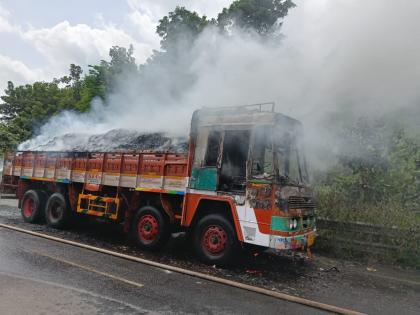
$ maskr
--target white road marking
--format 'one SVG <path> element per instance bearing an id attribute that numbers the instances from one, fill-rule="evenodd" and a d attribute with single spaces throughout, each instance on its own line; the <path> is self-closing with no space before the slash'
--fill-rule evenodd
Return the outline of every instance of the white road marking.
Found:
<path id="1" fill-rule="evenodd" d="M 98 274 L 102 276 L 110 278 L 136 287 L 141 288 L 144 286 L 143 284 L 125 279 L 105 272 L 99 271 L 94 268 L 86 266 L 73 262 L 63 259 L 48 255 L 48 254 L 37 252 L 32 252 L 40 256 L 46 257 L 50 259 L 55 260 L 64 264 L 66 264 L 84 270 Z"/>
<path id="2" fill-rule="evenodd" d="M 147 310 L 121 300 L 116 300 L 116 299 L 89 291 L 74 287 L 53 282 L 25 276 L 7 272 L 0 271 L 0 276 L 10 277 L 26 281 L 29 281 L 64 289 L 73 291 L 85 295 L 89 295 L 98 298 L 123 305 L 125 305 L 142 313 L 147 311 Z"/>

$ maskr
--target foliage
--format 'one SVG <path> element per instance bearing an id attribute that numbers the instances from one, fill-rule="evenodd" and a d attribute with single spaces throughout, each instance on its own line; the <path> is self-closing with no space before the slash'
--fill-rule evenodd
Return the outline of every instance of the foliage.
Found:
<path id="1" fill-rule="evenodd" d="M 82 78 L 83 71 L 80 66 L 70 64 L 69 75 L 49 82 L 37 82 L 16 87 L 9 81 L 8 86 L 1 98 L 0 111 L 0 151 L 16 148 L 19 143 L 32 137 L 37 131 L 48 119 L 64 110 L 86 111 L 94 97 L 99 97 L 105 100 L 107 94 L 113 92 L 121 75 L 138 71 L 133 54 L 133 47 L 127 48 L 115 46 L 110 49 L 109 54 L 111 58 L 110 62 L 102 60 L 98 65 L 89 66 L 89 73 Z"/>
<path id="2" fill-rule="evenodd" d="M 201 17 L 195 12 L 191 12 L 184 7 L 177 6 L 173 12 L 169 12 L 168 16 L 165 16 L 160 20 L 156 30 L 157 34 L 161 37 L 161 47 L 167 51 L 179 47 L 183 47 L 185 45 L 190 45 L 193 41 L 205 28 L 210 22 L 205 15 Z"/>
<path id="3" fill-rule="evenodd" d="M 420 172 L 416 168 L 416 164 L 420 162 L 419 138 L 415 136 L 410 136 L 402 129 L 385 123 L 381 121 L 371 121 L 367 119 L 361 119 L 353 125 L 345 129 L 341 135 L 342 141 L 341 155 L 338 159 L 336 164 L 328 170 L 316 173 L 314 186 L 318 199 L 318 216 L 343 222 L 359 222 L 368 223 L 394 230 L 400 231 L 406 235 L 416 234 L 420 229 Z M 418 237 L 406 237 L 394 238 L 387 234 L 379 235 L 371 234 L 372 240 L 362 238 L 367 236 L 356 231 L 326 230 L 320 229 L 319 234 L 318 249 L 341 257 L 362 258 L 358 241 L 391 245 L 391 249 L 379 251 L 363 251 L 363 259 L 379 259 L 385 262 L 416 266 L 420 266 L 420 246 L 418 242 Z"/>
<path id="4" fill-rule="evenodd" d="M 6 138 L 0 144 L 2 149 L 14 146 L 21 141 L 31 136 L 33 131 L 42 124 L 50 117 L 57 112 L 69 107 L 69 99 L 72 98 L 72 93 L 67 87 L 59 88 L 58 83 L 54 82 L 49 83 L 45 82 L 35 82 L 34 84 L 15 87 L 10 81 L 4 95 L 1 98 L 4 103 L 0 105 L 0 113 L 2 115 L 2 138 Z"/>
<path id="5" fill-rule="evenodd" d="M 218 15 L 217 21 L 219 26 L 224 30 L 227 30 L 233 26 L 243 29 L 251 29 L 262 35 L 269 34 L 276 31 L 281 25 L 281 21 L 295 5 L 291 0 L 237 0 L 232 3 L 229 8 L 224 8 L 222 12 Z"/>
<path id="6" fill-rule="evenodd" d="M 315 186 L 319 201 L 319 215 L 340 220 L 369 222 L 384 225 L 405 227 L 415 225 L 420 221 L 415 219 L 415 211 L 420 211 L 420 184 L 416 175 L 416 161 L 420 160 L 420 153 L 418 139 L 407 135 L 403 129 L 392 128 L 381 122 L 372 122 L 365 120 L 359 120 L 354 127 L 348 128 L 343 140 L 342 154 L 335 165 L 326 172 L 318 173 L 315 177 Z"/>

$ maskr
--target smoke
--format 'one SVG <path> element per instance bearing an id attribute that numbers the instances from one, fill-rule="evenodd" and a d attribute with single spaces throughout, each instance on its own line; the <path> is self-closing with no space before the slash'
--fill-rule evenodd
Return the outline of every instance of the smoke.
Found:
<path id="1" fill-rule="evenodd" d="M 173 59 L 146 65 L 140 76 L 123 75 L 120 79 L 117 92 L 108 96 L 107 105 L 95 99 L 90 112 L 82 114 L 65 112 L 52 119 L 41 128 L 38 136 L 20 145 L 19 149 L 31 149 L 55 137 L 83 132 L 88 135 L 105 133 L 113 129 L 128 129 L 143 132 L 164 132 L 171 135 L 187 135 L 192 112 L 199 108 L 246 104 L 275 101 L 278 111 L 303 121 L 309 150 L 313 155 L 310 159 L 322 166 L 326 150 L 333 152 L 339 148 L 340 139 L 334 130 L 359 117 L 389 118 L 403 125 L 415 133 L 419 133 L 420 109 L 420 63 L 418 55 L 420 48 L 420 29 L 417 24 L 420 13 L 420 2 L 409 0 L 353 0 L 314 0 L 308 1 L 296 1 L 297 6 L 284 20 L 281 38 L 267 40 L 256 35 L 236 30 L 228 36 L 222 34 L 212 27 L 205 30 L 189 49 L 178 47 L 179 54 Z"/>

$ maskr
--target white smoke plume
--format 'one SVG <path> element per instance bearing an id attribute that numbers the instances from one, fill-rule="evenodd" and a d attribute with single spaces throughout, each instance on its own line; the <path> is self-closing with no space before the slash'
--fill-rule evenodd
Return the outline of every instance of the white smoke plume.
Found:
<path id="1" fill-rule="evenodd" d="M 275 101 L 278 111 L 301 120 L 305 126 L 308 143 L 314 146 L 334 150 L 334 144 L 338 141 L 332 127 L 338 122 L 362 116 L 377 117 L 392 117 L 405 123 L 415 132 L 419 132 L 420 108 L 420 29 L 417 24 L 420 13 L 420 2 L 411 0 L 394 1 L 390 0 L 313 0 L 309 1 L 296 1 L 297 5 L 284 20 L 281 39 L 266 41 L 255 35 L 236 31 L 228 37 L 211 28 L 203 32 L 191 50 L 187 51 L 171 65 L 148 67 L 139 78 L 123 77 L 118 92 L 108 96 L 107 106 L 95 99 L 90 112 L 83 114 L 65 112 L 49 121 L 40 131 L 38 136 L 20 145 L 20 149 L 33 149 L 57 136 L 82 132 L 89 135 L 105 133 L 113 129 L 128 129 L 144 132 L 164 132 L 177 135 L 187 135 L 192 111 L 197 108 L 247 104 Z M 52 149 L 66 149 L 62 145 Z"/>

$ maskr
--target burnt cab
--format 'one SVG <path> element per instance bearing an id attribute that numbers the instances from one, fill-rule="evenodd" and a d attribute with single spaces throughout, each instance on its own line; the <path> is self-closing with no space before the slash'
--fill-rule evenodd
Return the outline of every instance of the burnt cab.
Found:
<path id="1" fill-rule="evenodd" d="M 299 121 L 275 112 L 273 108 L 267 111 L 259 105 L 219 109 L 204 109 L 195 112 L 192 120 L 191 137 L 194 147 L 192 167 L 189 189 L 191 193 L 212 195 L 222 198 L 231 197 L 235 208 L 233 216 L 243 238 L 242 242 L 280 250 L 299 249 L 308 248 L 313 244 L 315 236 L 315 207 L 311 190 L 309 186 L 307 169 L 302 142 L 302 127 Z"/>

